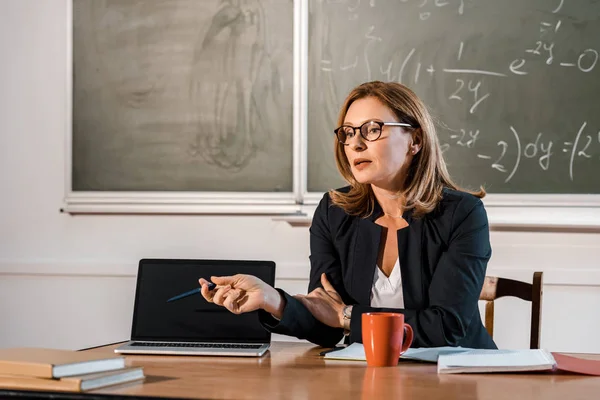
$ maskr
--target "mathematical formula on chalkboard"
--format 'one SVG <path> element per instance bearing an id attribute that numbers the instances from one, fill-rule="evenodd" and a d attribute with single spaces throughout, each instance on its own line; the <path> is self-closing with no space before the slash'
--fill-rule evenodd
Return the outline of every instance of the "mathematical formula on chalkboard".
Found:
<path id="1" fill-rule="evenodd" d="M 323 115 L 342 101 L 347 90 L 362 81 L 377 80 L 401 82 L 415 91 L 433 111 L 443 152 L 453 175 L 473 186 L 489 183 L 498 192 L 598 192 L 600 180 L 594 170 L 600 171 L 600 114 L 593 108 L 600 95 L 600 29 L 594 21 L 600 11 L 600 4 L 565 0 L 547 1 L 496 1 L 430 0 L 387 2 L 379 0 L 328 0 L 312 3 L 313 26 L 322 23 L 321 36 L 312 35 L 311 54 L 318 66 L 311 76 L 310 90 L 330 90 L 329 98 L 314 94 L 315 106 L 309 113 L 309 122 L 315 129 L 326 121 L 334 121 L 337 114 Z M 322 107 L 323 100 L 332 102 L 330 107 Z M 344 36 L 344 41 L 337 40 L 333 33 Z"/>

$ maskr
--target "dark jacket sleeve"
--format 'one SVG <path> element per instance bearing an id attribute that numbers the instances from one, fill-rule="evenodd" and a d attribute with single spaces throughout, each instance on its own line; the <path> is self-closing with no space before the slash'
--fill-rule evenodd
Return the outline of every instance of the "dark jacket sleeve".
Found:
<path id="1" fill-rule="evenodd" d="M 322 287 L 320 279 L 322 273 L 326 273 L 329 281 L 348 305 L 348 296 L 343 286 L 340 261 L 333 244 L 328 222 L 329 197 L 326 193 L 315 211 L 310 229 L 310 257 L 311 267 L 308 291 L 309 293 L 318 287 Z M 281 321 L 277 320 L 263 310 L 259 311 L 259 318 L 264 327 L 274 333 L 287 335 L 307 340 L 315 344 L 325 347 L 332 347 L 339 343 L 343 336 L 343 329 L 330 327 L 317 320 L 302 303 L 279 288 L 278 290 L 285 298 L 286 302 Z"/>
<path id="2" fill-rule="evenodd" d="M 420 310 L 376 308 L 358 305 L 353 306 L 351 321 L 351 342 L 362 342 L 361 325 L 361 314 L 365 312 L 380 311 L 389 311 L 402 312 L 405 316 L 405 320 L 414 330 L 413 347 L 458 346 L 461 339 L 465 337 L 470 323 L 474 315 L 479 312 L 478 301 L 485 276 L 488 261 L 491 256 L 491 248 L 489 240 L 489 230 L 487 216 L 481 200 L 469 201 L 465 198 L 458 205 L 453 215 L 452 228 L 448 249 L 443 253 L 434 272 L 428 294 L 430 302 L 427 308 Z"/>

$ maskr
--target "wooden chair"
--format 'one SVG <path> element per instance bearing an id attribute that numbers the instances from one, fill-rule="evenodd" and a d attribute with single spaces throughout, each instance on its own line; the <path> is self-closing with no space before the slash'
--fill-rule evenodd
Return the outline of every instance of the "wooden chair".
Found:
<path id="1" fill-rule="evenodd" d="M 502 297 L 509 296 L 517 297 L 526 301 L 532 301 L 531 325 L 530 336 L 530 349 L 539 349 L 540 345 L 541 327 L 541 312 L 543 288 L 543 272 L 535 272 L 533 275 L 533 280 L 531 284 L 510 279 L 491 276 L 486 276 L 479 299 L 486 301 L 485 316 L 485 328 L 493 339 L 494 319 L 494 300 Z"/>

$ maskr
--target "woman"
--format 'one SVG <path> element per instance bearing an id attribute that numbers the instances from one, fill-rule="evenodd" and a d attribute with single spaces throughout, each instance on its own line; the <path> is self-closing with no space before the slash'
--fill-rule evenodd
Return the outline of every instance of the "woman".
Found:
<path id="1" fill-rule="evenodd" d="M 324 194 L 315 212 L 310 230 L 311 265 L 309 294 L 292 296 L 251 276 L 212 277 L 218 288 L 209 293 L 205 279 L 200 280 L 203 297 L 236 313 L 258 310 L 262 324 L 272 332 L 294 336 L 327 347 L 335 346 L 346 333 L 348 342 L 361 342 L 361 313 L 373 311 L 401 312 L 414 331 L 413 347 L 459 346 L 473 348 L 497 348 L 481 322 L 478 301 L 491 252 L 487 216 L 481 199 L 485 192 L 469 193 L 458 189 L 449 177 L 431 118 L 424 105 L 411 90 L 398 83 L 369 82 L 359 86 L 350 93 L 341 110 L 336 136 L 335 157 L 339 170 L 350 186 Z"/>

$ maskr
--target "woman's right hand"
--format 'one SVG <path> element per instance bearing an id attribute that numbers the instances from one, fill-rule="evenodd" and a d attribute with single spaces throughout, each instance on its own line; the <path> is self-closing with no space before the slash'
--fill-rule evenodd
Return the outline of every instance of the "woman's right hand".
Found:
<path id="1" fill-rule="evenodd" d="M 211 281 L 218 286 L 210 292 L 208 289 L 208 281 L 202 278 L 199 281 L 201 288 L 201 294 L 207 301 L 224 307 L 234 314 L 239 314 L 254 311 L 262 308 L 280 320 L 283 314 L 284 300 L 278 291 L 258 278 L 251 275 L 237 274 L 232 276 L 211 277 Z"/>

